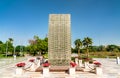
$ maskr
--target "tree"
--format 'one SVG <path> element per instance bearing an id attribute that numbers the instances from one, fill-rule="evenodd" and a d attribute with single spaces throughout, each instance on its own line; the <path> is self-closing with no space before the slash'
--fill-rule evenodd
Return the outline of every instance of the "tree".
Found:
<path id="1" fill-rule="evenodd" d="M 30 52 L 31 53 L 35 56 L 37 53 L 37 45 L 35 44 L 37 44 L 36 40 L 29 40 L 29 44 L 30 44 L 28 47 L 28 48 Z"/>
<path id="2" fill-rule="evenodd" d="M 78 51 L 78 57 L 81 58 L 80 54 L 80 50 L 82 46 L 82 41 L 79 39 L 78 39 L 74 41 L 74 43 L 76 47 L 76 48 Z"/>
<path id="3" fill-rule="evenodd" d="M 98 48 L 98 46 L 89 46 L 89 52 L 96 52 Z"/>
<path id="4" fill-rule="evenodd" d="M 36 51 L 36 55 L 38 53 L 40 56 L 41 54 L 41 50 L 42 52 L 41 47 L 42 43 L 42 39 L 41 39 L 37 36 L 35 34 L 34 39 L 35 43 L 34 47 Z"/>
<path id="5" fill-rule="evenodd" d="M 0 40 L 0 44 L 3 44 L 2 40 L 1 42 Z"/>
<path id="6" fill-rule="evenodd" d="M 28 51 L 31 51 L 29 52 L 35 54 L 33 55 L 40 54 L 38 55 L 45 54 L 47 52 L 48 48 L 48 38 L 47 37 L 43 39 L 41 39 L 37 36 L 35 34 L 34 39 L 30 40 L 29 41 L 30 44 L 27 48 Z M 28 50 L 28 49 L 29 49 L 30 50 Z"/>
<path id="7" fill-rule="evenodd" d="M 78 53 L 78 50 L 76 48 L 72 48 L 71 46 L 71 49 L 72 53 Z"/>
<path id="8" fill-rule="evenodd" d="M 85 38 L 84 39 L 82 42 L 85 48 L 86 48 L 87 56 L 88 58 L 89 56 L 89 46 L 93 45 L 91 44 L 93 43 L 91 38 L 87 37 Z"/>
<path id="9" fill-rule="evenodd" d="M 13 39 L 11 38 L 9 38 L 10 43 L 14 42 L 13 41 Z"/>
<path id="10" fill-rule="evenodd" d="M 43 54 L 47 53 L 48 51 L 48 38 L 46 36 L 42 41 L 42 45 L 41 50 Z"/>
<path id="11" fill-rule="evenodd" d="M 100 45 L 99 47 L 98 45 L 98 51 L 103 52 L 106 50 L 105 46 L 104 45 Z"/>
<path id="12" fill-rule="evenodd" d="M 117 56 L 117 52 L 119 52 L 119 47 L 115 45 L 108 45 L 106 49 L 108 49 L 106 50 L 112 53 L 115 52 Z"/>
<path id="13" fill-rule="evenodd" d="M 46 36 L 44 39 L 40 39 L 40 37 L 37 41 L 37 50 L 39 53 L 39 55 L 44 54 L 47 52 L 48 52 L 48 38 Z"/>
<path id="14" fill-rule="evenodd" d="M 22 45 L 17 45 L 16 48 L 16 55 L 18 55 L 23 56 L 25 51 L 26 47 Z"/>
<path id="15" fill-rule="evenodd" d="M 115 45 L 108 45 L 107 47 L 107 51 L 112 52 L 114 52 L 115 49 L 119 49 L 119 47 Z"/>
<path id="16" fill-rule="evenodd" d="M 0 53 L 2 53 L 3 47 L 3 43 L 4 42 L 0 41 Z"/>

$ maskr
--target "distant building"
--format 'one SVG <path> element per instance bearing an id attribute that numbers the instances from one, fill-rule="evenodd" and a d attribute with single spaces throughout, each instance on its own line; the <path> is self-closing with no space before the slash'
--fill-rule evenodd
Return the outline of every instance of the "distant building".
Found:
<path id="1" fill-rule="evenodd" d="M 70 14 L 50 14 L 49 17 L 49 26 L 48 41 L 48 53 L 49 57 L 48 55 L 49 62 L 50 62 L 52 66 L 68 66 L 70 64 L 71 56 L 71 21 Z"/>

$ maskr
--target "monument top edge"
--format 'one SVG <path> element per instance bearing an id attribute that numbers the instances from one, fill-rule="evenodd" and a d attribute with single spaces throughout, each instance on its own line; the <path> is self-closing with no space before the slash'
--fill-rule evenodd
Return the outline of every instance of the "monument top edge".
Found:
<path id="1" fill-rule="evenodd" d="M 48 14 L 51 15 L 72 15 L 70 14 Z"/>

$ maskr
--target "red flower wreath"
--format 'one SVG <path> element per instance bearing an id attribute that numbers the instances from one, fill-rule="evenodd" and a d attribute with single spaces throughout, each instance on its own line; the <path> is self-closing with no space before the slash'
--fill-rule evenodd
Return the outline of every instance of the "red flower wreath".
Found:
<path id="1" fill-rule="evenodd" d="M 70 66 L 73 67 L 75 67 L 77 64 L 74 62 L 70 62 Z"/>
<path id="2" fill-rule="evenodd" d="M 18 67 L 24 67 L 25 65 L 25 63 L 19 63 L 15 65 Z"/>
<path id="3" fill-rule="evenodd" d="M 30 59 L 29 62 L 34 62 L 36 60 L 34 59 Z"/>

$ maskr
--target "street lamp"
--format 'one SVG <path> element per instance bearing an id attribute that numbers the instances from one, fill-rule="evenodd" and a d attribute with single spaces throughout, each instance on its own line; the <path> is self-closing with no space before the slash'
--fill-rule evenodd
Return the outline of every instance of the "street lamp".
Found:
<path id="1" fill-rule="evenodd" d="M 6 41 L 6 57 L 7 57 L 8 45 L 8 41 Z"/>
<path id="2" fill-rule="evenodd" d="M 21 57 L 23 54 L 23 47 L 24 46 L 20 45 L 20 51 Z"/>
<path id="3" fill-rule="evenodd" d="M 14 45 L 14 55 L 16 55 L 15 52 L 16 47 Z"/>
<path id="4" fill-rule="evenodd" d="M 14 54 L 13 55 L 15 61 L 16 59 L 16 53 L 15 52 L 16 46 L 14 44 Z"/>

